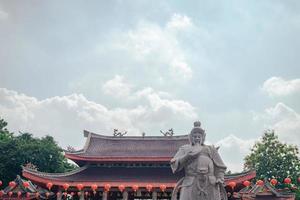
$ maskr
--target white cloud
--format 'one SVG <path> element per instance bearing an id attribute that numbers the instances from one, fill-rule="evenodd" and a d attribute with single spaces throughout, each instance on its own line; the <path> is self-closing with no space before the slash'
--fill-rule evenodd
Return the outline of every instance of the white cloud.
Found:
<path id="1" fill-rule="evenodd" d="M 103 90 L 105 94 L 110 94 L 108 95 L 119 97 L 128 97 L 128 95 L 130 95 L 132 87 L 132 85 L 131 85 L 124 80 L 124 77 L 119 75 L 115 75 L 115 76 L 113 79 L 106 81 L 102 87 L 102 91 Z"/>
<path id="2" fill-rule="evenodd" d="M 155 134 L 155 130 L 159 135 L 159 130 L 166 124 L 171 124 L 186 123 L 194 120 L 197 116 L 193 107 L 187 102 L 180 100 L 171 100 L 162 98 L 157 92 L 152 91 L 147 93 L 141 94 L 141 98 L 145 98 L 145 103 L 139 105 L 134 108 L 117 108 L 109 109 L 105 106 L 95 102 L 87 100 L 82 94 L 74 94 L 67 96 L 57 96 L 41 100 L 0 87 L 0 112 L 2 117 L 9 123 L 9 129 L 15 132 L 21 131 L 34 133 L 37 136 L 42 136 L 48 134 L 54 136 L 57 141 L 63 146 L 71 145 L 77 147 L 82 147 L 84 139 L 82 137 L 81 131 L 85 129 L 104 134 L 112 134 L 112 130 L 115 128 L 128 131 L 128 135 L 138 135 L 145 131 L 152 131 L 148 134 Z"/>
<path id="3" fill-rule="evenodd" d="M 8 13 L 1 9 L 1 6 L 0 9 L 0 20 L 5 19 L 8 17 Z"/>
<path id="4" fill-rule="evenodd" d="M 227 166 L 230 171 L 235 172 L 241 172 L 243 169 L 243 165 L 245 156 L 249 154 L 250 150 L 253 145 L 255 141 L 254 139 L 244 140 L 235 136 L 235 135 L 231 134 L 230 135 L 219 141 L 214 145 L 219 146 L 221 146 L 220 147 L 219 151 L 224 162 Z"/>
<path id="5" fill-rule="evenodd" d="M 193 25 L 190 18 L 184 15 L 176 14 L 175 12 L 172 17 L 170 21 L 167 23 L 166 27 L 169 29 L 176 29 L 180 30 L 184 29 L 183 30 L 188 28 L 192 26 Z"/>
<path id="6" fill-rule="evenodd" d="M 173 31 L 174 29 L 184 31 L 183 29 L 193 25 L 191 21 L 187 16 L 185 16 L 174 14 L 170 21 L 164 26 L 160 26 L 154 23 L 150 23 L 143 21 L 140 22 L 135 29 L 133 29 L 122 35 L 118 35 L 114 43 L 113 48 L 114 48 L 128 52 L 133 58 L 142 63 L 151 66 L 151 68 L 157 68 L 161 71 L 162 68 L 168 68 L 168 73 L 172 75 L 170 76 L 180 82 L 188 80 L 192 78 L 192 69 L 187 60 L 186 55 L 180 45 L 180 42 L 175 32 Z"/>
<path id="7" fill-rule="evenodd" d="M 254 119 L 257 121 L 261 121 L 266 129 L 274 129 L 276 134 L 278 134 L 280 138 L 286 142 L 292 143 L 295 144 L 300 145 L 300 115 L 294 110 L 283 103 L 279 102 L 281 103 L 278 103 L 273 107 L 265 109 L 264 113 L 259 113 L 254 115 Z"/>
<path id="8" fill-rule="evenodd" d="M 271 96 L 284 96 L 300 92 L 300 79 L 286 80 L 280 77 L 271 77 L 263 83 L 262 90 L 267 93 Z"/>

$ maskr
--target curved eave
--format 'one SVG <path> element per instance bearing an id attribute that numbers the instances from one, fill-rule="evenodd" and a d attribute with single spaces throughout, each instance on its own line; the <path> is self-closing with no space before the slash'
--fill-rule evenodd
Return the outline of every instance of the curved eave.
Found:
<path id="1" fill-rule="evenodd" d="M 239 173 L 229 175 L 225 175 L 225 181 L 226 185 L 230 182 L 234 181 L 235 182 L 238 184 L 239 182 L 240 184 L 247 180 L 250 180 L 256 177 L 256 171 L 254 170 L 250 170 L 250 171 Z"/>
<path id="2" fill-rule="evenodd" d="M 82 155 L 70 154 L 66 153 L 65 156 L 65 157 L 74 161 L 82 161 L 101 162 L 168 162 L 173 158 L 171 157 L 113 157 L 109 156 L 105 157 L 88 156 Z"/>

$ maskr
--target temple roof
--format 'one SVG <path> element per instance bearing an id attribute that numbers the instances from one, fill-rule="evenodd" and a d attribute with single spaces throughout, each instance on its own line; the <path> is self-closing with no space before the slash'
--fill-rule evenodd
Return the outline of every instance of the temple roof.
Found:
<path id="1" fill-rule="evenodd" d="M 26 196 L 26 199 L 36 199 L 36 195 L 37 193 L 39 194 L 39 198 L 46 199 L 54 195 L 53 192 L 49 191 L 50 190 L 45 189 L 33 184 L 31 181 L 27 181 L 23 179 L 18 175 L 14 181 L 17 184 L 13 187 L 7 186 L 7 187 L 3 189 L 3 193 L 4 193 L 2 197 L 4 199 L 19 199 Z M 28 182 L 29 184 L 30 185 L 26 188 L 23 186 L 24 182 Z M 10 191 L 12 194 L 11 196 L 7 195 L 9 194 Z M 21 194 L 18 198 L 17 194 L 19 193 Z M 46 198 L 46 194 L 47 192 L 49 196 L 47 197 Z"/>
<path id="2" fill-rule="evenodd" d="M 71 186 L 76 186 L 76 184 L 81 183 L 87 186 L 89 186 L 96 183 L 98 186 L 102 186 L 107 183 L 111 184 L 111 186 L 118 186 L 119 184 L 123 184 L 128 186 L 132 186 L 133 184 L 137 184 L 141 187 L 145 187 L 147 184 L 151 184 L 155 187 L 159 187 L 159 185 L 164 184 L 168 187 L 173 187 L 180 178 L 184 176 L 183 172 L 175 174 L 172 173 L 170 166 L 156 167 L 121 167 L 115 166 L 115 167 L 91 166 L 87 165 L 73 171 L 65 173 L 45 173 L 34 170 L 27 168 L 23 167 L 23 176 L 35 182 L 46 185 L 47 182 L 51 182 L 56 185 L 60 186 L 67 182 Z M 246 180 L 250 180 L 254 178 L 256 174 L 255 171 L 247 171 L 237 174 L 225 175 L 225 182 L 236 181 L 237 183 L 241 183 Z"/>
<path id="3" fill-rule="evenodd" d="M 64 152 L 66 157 L 73 160 L 78 163 L 78 161 L 135 161 L 159 161 L 168 162 L 175 154 L 179 147 L 185 144 L 189 144 L 188 135 L 176 136 L 124 136 L 120 137 L 116 136 L 108 136 L 100 135 L 86 131 L 83 132 L 87 138 L 85 146 L 82 150 L 72 152 L 68 151 Z"/>

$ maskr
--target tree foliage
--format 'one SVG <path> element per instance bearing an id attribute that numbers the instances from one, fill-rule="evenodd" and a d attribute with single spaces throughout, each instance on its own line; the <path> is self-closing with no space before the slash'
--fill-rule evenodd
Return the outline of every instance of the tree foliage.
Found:
<path id="1" fill-rule="evenodd" d="M 279 182 L 283 182 L 284 178 L 288 177 L 291 178 L 293 183 L 296 185 L 297 179 L 300 175 L 300 168 L 299 151 L 297 146 L 290 145 L 280 142 L 277 135 L 275 135 L 274 131 L 266 131 L 263 136 L 261 141 L 257 142 L 253 147 L 250 154 L 245 157 L 244 169 L 255 169 L 257 174 L 257 178 L 262 179 L 267 179 L 276 178 Z"/>
<path id="2" fill-rule="evenodd" d="M 31 133 L 21 133 L 15 137 L 14 133 L 9 132 L 6 127 L 7 123 L 2 119 L 0 119 L 0 151 L 1 155 L 0 166 L 0 179 L 6 184 L 15 178 L 17 174 L 21 174 L 21 166 L 29 163 L 34 166 L 40 171 L 47 172 L 63 172 L 68 171 L 75 168 L 75 166 L 67 162 L 67 159 L 63 156 L 63 151 L 57 144 L 51 136 L 46 136 L 41 138 L 37 138 L 33 137 Z"/>

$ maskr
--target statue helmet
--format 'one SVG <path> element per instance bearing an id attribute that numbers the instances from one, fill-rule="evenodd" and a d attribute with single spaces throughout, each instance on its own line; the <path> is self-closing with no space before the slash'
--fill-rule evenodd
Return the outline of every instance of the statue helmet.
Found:
<path id="1" fill-rule="evenodd" d="M 204 129 L 201 128 L 201 122 L 199 121 L 195 121 L 194 124 L 194 126 L 189 135 L 189 139 L 192 145 L 194 145 L 194 142 L 193 135 L 197 133 L 198 134 L 200 133 L 202 136 L 203 137 L 202 144 L 204 144 L 206 134 Z"/>

